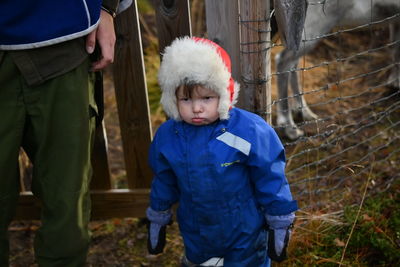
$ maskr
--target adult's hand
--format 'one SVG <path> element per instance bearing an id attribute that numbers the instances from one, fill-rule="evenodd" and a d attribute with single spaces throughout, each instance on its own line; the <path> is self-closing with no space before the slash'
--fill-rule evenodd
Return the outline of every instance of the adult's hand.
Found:
<path id="1" fill-rule="evenodd" d="M 96 40 L 100 48 L 101 53 L 99 60 L 92 63 L 92 71 L 98 71 L 104 68 L 109 64 L 113 63 L 114 59 L 114 50 L 116 38 L 115 34 L 113 18 L 111 15 L 103 10 L 101 10 L 100 17 L 100 21 L 98 27 L 87 36 L 86 43 L 86 49 L 89 54 L 92 54 L 95 48 Z"/>

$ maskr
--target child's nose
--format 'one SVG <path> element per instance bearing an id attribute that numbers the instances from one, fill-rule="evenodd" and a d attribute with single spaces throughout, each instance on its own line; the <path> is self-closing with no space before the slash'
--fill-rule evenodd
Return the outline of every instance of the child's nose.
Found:
<path id="1" fill-rule="evenodd" d="M 193 101 L 193 102 L 192 106 L 193 110 L 194 113 L 198 113 L 203 111 L 203 109 L 202 105 L 200 101 Z"/>

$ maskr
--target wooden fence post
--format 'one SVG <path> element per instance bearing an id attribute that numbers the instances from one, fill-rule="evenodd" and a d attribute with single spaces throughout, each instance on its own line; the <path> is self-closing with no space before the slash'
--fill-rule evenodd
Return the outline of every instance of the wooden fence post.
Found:
<path id="1" fill-rule="evenodd" d="M 149 188 L 151 183 L 151 171 L 147 163 L 148 155 L 148 151 L 152 136 L 146 81 L 144 67 L 144 63 L 136 0 L 132 5 L 115 19 L 117 35 L 117 39 L 114 69 L 114 80 L 121 131 L 128 183 L 129 189 L 138 188 Z"/>
<path id="2" fill-rule="evenodd" d="M 170 44 L 176 37 L 183 36 L 191 36 L 191 28 L 190 15 L 189 0 L 153 0 L 153 4 L 155 8 L 156 14 L 156 20 L 158 36 L 159 43 L 159 47 L 160 55 L 164 50 L 164 48 Z"/>
<path id="3" fill-rule="evenodd" d="M 270 23 L 269 16 L 270 5 L 269 1 L 261 0 L 239 0 L 241 55 L 241 67 L 243 80 L 241 93 L 243 102 L 243 107 L 248 110 L 256 113 L 260 115 L 271 124 L 271 80 L 270 75 L 271 71 L 270 58 Z"/>
<path id="4" fill-rule="evenodd" d="M 232 65 L 232 75 L 236 82 L 242 83 L 241 74 L 240 51 L 240 36 L 238 2 L 237 0 L 206 0 L 206 19 L 208 38 L 216 42 L 227 51 L 230 56 Z M 244 107 L 244 95 L 242 92 L 239 96 L 239 100 L 237 104 L 238 107 Z M 244 87 L 241 83 L 241 87 L 244 88 Z"/>

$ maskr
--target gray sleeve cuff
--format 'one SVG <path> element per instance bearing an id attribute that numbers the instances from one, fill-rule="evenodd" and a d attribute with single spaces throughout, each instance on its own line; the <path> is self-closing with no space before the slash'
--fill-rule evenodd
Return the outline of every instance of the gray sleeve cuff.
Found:
<path id="1" fill-rule="evenodd" d="M 281 215 L 275 216 L 267 214 L 265 214 L 266 221 L 270 228 L 275 229 L 284 229 L 289 227 L 293 222 L 295 217 L 295 213 L 293 211 L 292 213 L 285 215 Z"/>
<path id="2" fill-rule="evenodd" d="M 163 226 L 164 225 L 168 224 L 170 222 L 172 215 L 172 213 L 170 209 L 165 211 L 156 211 L 149 207 L 146 211 L 147 218 L 152 222 Z"/>

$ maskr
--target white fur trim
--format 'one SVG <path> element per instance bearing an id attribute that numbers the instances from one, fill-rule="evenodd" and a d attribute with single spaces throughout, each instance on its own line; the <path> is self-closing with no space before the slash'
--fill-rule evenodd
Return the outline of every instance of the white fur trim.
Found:
<path id="1" fill-rule="evenodd" d="M 167 115 L 171 118 L 177 120 L 181 120 L 177 107 L 175 91 L 181 85 L 188 81 L 204 85 L 217 93 L 220 97 L 218 110 L 220 115 L 220 119 L 229 119 L 229 110 L 236 102 L 237 95 L 239 90 L 239 85 L 235 82 L 235 97 L 233 102 L 230 101 L 230 94 L 228 91 L 229 82 L 231 74 L 217 51 L 216 47 L 209 43 L 195 40 L 189 37 L 184 37 L 175 40 L 170 46 L 166 47 L 163 57 L 158 76 L 158 80 L 162 91 L 161 103 Z"/>
<path id="2" fill-rule="evenodd" d="M 238 97 L 240 90 L 240 84 L 235 81 L 234 84 L 234 93 L 231 105 L 233 108 L 235 104 L 236 106 L 237 100 L 238 102 Z"/>

